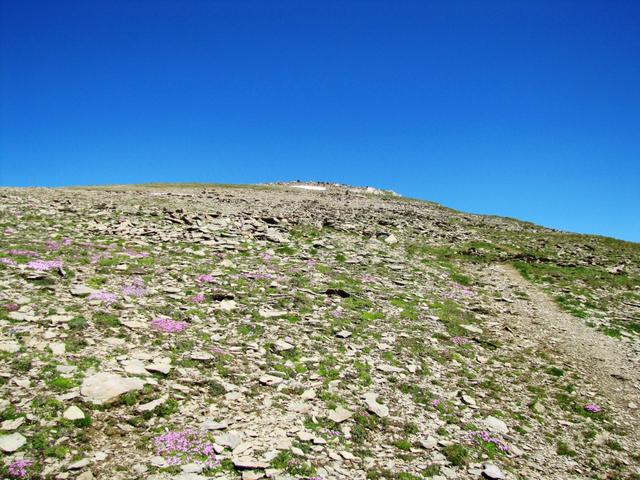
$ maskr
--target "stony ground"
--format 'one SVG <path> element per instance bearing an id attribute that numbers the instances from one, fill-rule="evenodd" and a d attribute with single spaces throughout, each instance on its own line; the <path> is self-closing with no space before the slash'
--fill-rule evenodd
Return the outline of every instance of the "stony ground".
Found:
<path id="1" fill-rule="evenodd" d="M 327 185 L 311 191 L 287 185 L 255 186 L 151 185 L 72 189 L 0 189 L 0 473 L 2 478 L 153 479 L 474 479 L 640 479 L 640 245 L 598 237 L 567 234 L 508 219 L 464 214 L 430 203 L 408 200 L 380 192 Z"/>

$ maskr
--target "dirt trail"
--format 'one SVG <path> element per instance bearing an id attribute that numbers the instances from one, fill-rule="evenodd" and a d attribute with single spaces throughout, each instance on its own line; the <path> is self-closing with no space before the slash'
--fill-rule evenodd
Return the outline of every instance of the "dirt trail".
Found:
<path id="1" fill-rule="evenodd" d="M 508 295 L 509 307 L 497 318 L 516 335 L 562 354 L 567 363 L 583 374 L 613 402 L 627 425 L 636 425 L 635 437 L 640 440 L 640 410 L 628 408 L 631 402 L 640 407 L 640 357 L 637 347 L 626 341 L 613 339 L 587 326 L 584 321 L 560 310 L 554 301 L 537 286 L 524 279 L 519 272 L 509 265 L 492 265 L 483 272 L 486 279 L 505 295 L 515 289 L 525 292 L 529 298 L 521 299 L 514 295 Z"/>

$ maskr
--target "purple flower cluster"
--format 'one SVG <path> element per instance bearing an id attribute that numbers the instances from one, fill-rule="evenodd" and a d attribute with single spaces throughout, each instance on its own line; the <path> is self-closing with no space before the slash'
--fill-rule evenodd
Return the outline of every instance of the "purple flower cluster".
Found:
<path id="1" fill-rule="evenodd" d="M 271 261 L 272 257 L 272 255 L 268 253 L 261 253 L 260 256 L 262 259 L 262 260 L 266 262 Z"/>
<path id="2" fill-rule="evenodd" d="M 65 246 L 67 246 L 71 245 L 72 241 L 69 237 L 64 237 L 62 241 L 62 244 Z"/>
<path id="3" fill-rule="evenodd" d="M 27 267 L 31 268 L 38 271 L 45 271 L 60 268 L 63 266 L 63 262 L 60 260 L 34 260 L 27 263 Z"/>
<path id="4" fill-rule="evenodd" d="M 589 404 L 587 404 L 584 406 L 585 410 L 591 413 L 598 413 L 602 411 L 602 409 L 599 405 L 591 403 Z"/>
<path id="5" fill-rule="evenodd" d="M 204 301 L 205 299 L 205 298 L 204 294 L 200 293 L 198 293 L 190 298 L 189 300 L 193 303 L 200 303 Z"/>
<path id="6" fill-rule="evenodd" d="M 50 240 L 45 243 L 45 247 L 49 250 L 56 251 L 54 250 L 58 250 L 62 247 L 61 246 L 59 243 Z"/>
<path id="7" fill-rule="evenodd" d="M 458 298 L 461 296 L 472 297 L 470 296 L 475 296 L 475 292 L 473 292 L 470 288 L 456 283 L 457 284 L 453 284 L 453 290 L 449 292 L 445 292 L 441 295 L 445 298 L 453 299 Z"/>
<path id="8" fill-rule="evenodd" d="M 109 253 L 105 252 L 100 252 L 102 253 L 98 253 L 91 256 L 90 259 L 91 264 L 95 264 L 99 262 L 102 259 L 106 258 L 110 258 L 111 256 Z"/>
<path id="9" fill-rule="evenodd" d="M 139 297 L 137 298 L 143 297 L 146 293 L 144 286 L 144 280 L 138 277 L 133 280 L 132 284 L 123 286 L 122 291 L 123 295 L 130 297 Z"/>
<path id="10" fill-rule="evenodd" d="M 37 252 L 32 251 L 34 250 L 22 250 L 15 248 L 10 250 L 6 252 L 10 255 L 14 255 L 18 257 L 38 257 L 40 254 Z"/>
<path id="11" fill-rule="evenodd" d="M 33 251 L 18 249 L 12 249 L 7 252 L 9 255 L 19 256 L 38 257 L 39 255 L 37 252 Z"/>
<path id="12" fill-rule="evenodd" d="M 27 478 L 27 468 L 33 464 L 33 462 L 29 460 L 21 459 L 16 459 L 9 464 L 7 470 L 10 475 L 15 478 Z"/>
<path id="13" fill-rule="evenodd" d="M 211 283 L 215 282 L 215 278 L 212 275 L 208 274 L 202 274 L 197 277 L 197 281 L 201 283 Z"/>
<path id="14" fill-rule="evenodd" d="M 464 345 L 469 343 L 470 342 L 467 338 L 456 336 L 455 336 L 451 338 L 451 342 L 455 344 L 456 345 Z"/>
<path id="15" fill-rule="evenodd" d="M 4 305 L 3 306 L 4 310 L 9 311 L 16 311 L 20 308 L 18 304 L 14 303 L 8 303 Z"/>
<path id="16" fill-rule="evenodd" d="M 471 441 L 475 443 L 479 443 L 484 442 L 491 443 L 497 446 L 500 451 L 505 452 L 509 452 L 509 446 L 501 440 L 491 435 L 491 433 L 487 431 L 472 431 L 469 435 Z"/>
<path id="17" fill-rule="evenodd" d="M 103 291 L 99 291 L 97 292 L 93 292 L 88 296 L 88 300 L 97 300 L 103 302 L 106 306 L 110 305 L 116 301 L 116 296 L 115 294 Z"/>
<path id="18" fill-rule="evenodd" d="M 165 318 L 156 318 L 151 322 L 151 326 L 156 329 L 165 332 L 172 333 L 181 332 L 187 328 L 188 324 L 182 321 L 175 321 L 171 319 Z"/>
<path id="19" fill-rule="evenodd" d="M 431 403 L 432 407 L 437 408 L 442 403 L 442 399 L 436 398 Z"/>
<path id="20" fill-rule="evenodd" d="M 226 355 L 230 354 L 230 352 L 226 350 L 216 346 L 210 348 L 210 351 L 219 355 Z"/>
<path id="21" fill-rule="evenodd" d="M 258 272 L 246 272 L 240 274 L 240 277 L 253 280 L 267 280 L 276 279 L 275 275 L 271 274 L 272 273 Z"/>
<path id="22" fill-rule="evenodd" d="M 377 278 L 371 275 L 367 274 L 362 274 L 360 277 L 360 281 L 363 283 L 375 283 L 378 281 Z"/>
<path id="23" fill-rule="evenodd" d="M 17 266 L 17 262 L 15 260 L 8 258 L 2 257 L 4 258 L 0 258 L 0 263 L 10 266 Z"/>
<path id="24" fill-rule="evenodd" d="M 169 432 L 154 438 L 153 443 L 156 448 L 156 455 L 164 457 L 168 464 L 173 466 L 194 463 L 201 465 L 206 468 L 211 468 L 219 463 L 215 455 L 214 447 L 213 443 L 205 432 L 194 430 L 179 431 Z"/>

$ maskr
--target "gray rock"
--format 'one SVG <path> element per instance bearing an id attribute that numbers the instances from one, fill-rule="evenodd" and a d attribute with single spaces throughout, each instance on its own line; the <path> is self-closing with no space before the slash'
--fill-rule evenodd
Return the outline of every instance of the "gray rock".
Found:
<path id="1" fill-rule="evenodd" d="M 506 478 L 504 473 L 496 466 L 492 464 L 485 464 L 484 469 L 482 473 L 484 477 L 495 480 L 504 479 Z"/>
<path id="2" fill-rule="evenodd" d="M 67 468 L 69 470 L 78 470 L 83 468 L 87 466 L 91 463 L 89 459 L 88 458 L 84 458 L 74 462 L 68 465 Z"/>
<path id="3" fill-rule="evenodd" d="M 424 448 L 429 450 L 432 449 L 436 447 L 438 442 L 437 439 L 432 436 L 428 436 L 427 439 L 423 440 L 420 441 L 420 445 Z"/>
<path id="4" fill-rule="evenodd" d="M 93 289 L 84 285 L 75 285 L 77 286 L 73 286 L 70 290 L 71 295 L 75 296 L 84 297 L 89 295 L 97 291 Z"/>
<path id="5" fill-rule="evenodd" d="M 81 409 L 74 405 L 72 405 L 65 410 L 63 414 L 63 418 L 64 418 L 71 421 L 83 419 L 85 418 L 85 414 L 84 413 Z"/>
<path id="6" fill-rule="evenodd" d="M 260 383 L 264 384 L 265 385 L 272 386 L 280 384 L 283 380 L 282 378 L 270 375 L 264 375 L 259 378 Z"/>
<path id="7" fill-rule="evenodd" d="M 113 402 L 121 395 L 128 392 L 142 389 L 145 383 L 141 379 L 123 377 L 114 373 L 101 372 L 85 378 L 81 386 L 80 391 L 81 395 L 87 400 L 95 404 L 100 404 Z"/>
<path id="8" fill-rule="evenodd" d="M 339 406 L 334 410 L 330 410 L 328 417 L 333 421 L 337 423 L 341 423 L 347 420 L 353 416 L 353 413 L 341 406 Z"/>
<path id="9" fill-rule="evenodd" d="M 287 351 L 291 350 L 295 348 L 294 345 L 291 344 L 283 340 L 277 340 L 275 343 L 275 347 L 277 351 L 281 352 L 283 351 Z"/>
<path id="10" fill-rule="evenodd" d="M 504 434 L 508 433 L 509 429 L 505 422 L 493 416 L 489 416 L 484 419 L 484 423 L 488 430 L 495 432 Z"/>
<path id="11" fill-rule="evenodd" d="M 168 395 L 164 395 L 157 399 L 144 404 L 139 405 L 135 408 L 139 412 L 143 412 L 152 411 L 161 405 L 165 403 L 168 399 Z"/>
<path id="12" fill-rule="evenodd" d="M 269 467 L 269 463 L 264 462 L 248 456 L 242 457 L 235 457 L 231 459 L 235 467 L 239 469 L 263 469 Z"/>
<path id="13" fill-rule="evenodd" d="M 0 430 L 5 431 L 10 431 L 17 430 L 26 420 L 24 416 L 22 416 L 15 419 L 10 420 L 6 420 L 1 424 L 0 429 Z"/>
<path id="14" fill-rule="evenodd" d="M 0 450 L 7 453 L 15 452 L 16 451 L 26 444 L 26 438 L 18 432 L 12 434 L 6 435 L 0 435 Z"/>
<path id="15" fill-rule="evenodd" d="M 18 342 L 14 341 L 8 341 L 4 342 L 0 342 L 0 351 L 8 353 L 15 353 L 19 351 L 20 349 L 20 345 Z"/>
<path id="16" fill-rule="evenodd" d="M 388 407 L 384 405 L 377 402 L 378 395 L 372 392 L 364 394 L 364 399 L 366 404 L 369 411 L 375 414 L 380 417 L 385 417 L 389 416 L 389 411 Z"/>

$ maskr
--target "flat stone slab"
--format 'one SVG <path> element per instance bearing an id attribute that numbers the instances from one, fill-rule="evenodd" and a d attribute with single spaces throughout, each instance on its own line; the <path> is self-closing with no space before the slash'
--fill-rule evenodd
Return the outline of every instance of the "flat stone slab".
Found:
<path id="1" fill-rule="evenodd" d="M 96 404 L 110 403 L 117 399 L 121 395 L 131 391 L 140 390 L 144 387 L 145 382 L 136 378 L 128 378 L 112 373 L 101 372 L 86 378 L 83 382 L 80 389 L 81 394 L 86 400 Z"/>
<path id="2" fill-rule="evenodd" d="M 16 451 L 26 444 L 26 438 L 19 433 L 14 433 L 9 435 L 0 435 L 0 450 L 7 453 L 15 452 Z"/>

